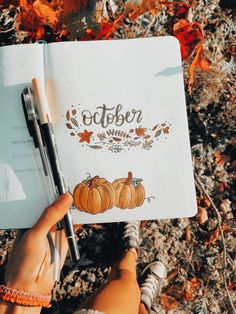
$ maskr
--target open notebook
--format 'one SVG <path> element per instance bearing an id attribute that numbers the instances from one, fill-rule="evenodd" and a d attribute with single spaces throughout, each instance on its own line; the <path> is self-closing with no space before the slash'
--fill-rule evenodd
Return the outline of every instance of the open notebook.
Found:
<path id="1" fill-rule="evenodd" d="M 38 77 L 45 87 L 49 103 L 60 160 L 66 183 L 74 198 L 75 205 L 73 211 L 74 223 L 98 223 L 131 220 L 142 220 L 193 216 L 196 212 L 196 202 L 188 130 L 180 50 L 177 40 L 172 37 L 106 41 L 53 43 L 44 45 L 32 44 L 4 47 L 0 49 L 0 228 L 23 228 L 32 226 L 43 210 L 53 199 L 52 189 L 44 178 L 40 157 L 35 149 L 27 128 L 22 108 L 21 97 L 22 89 L 28 85 L 33 77 Z"/>

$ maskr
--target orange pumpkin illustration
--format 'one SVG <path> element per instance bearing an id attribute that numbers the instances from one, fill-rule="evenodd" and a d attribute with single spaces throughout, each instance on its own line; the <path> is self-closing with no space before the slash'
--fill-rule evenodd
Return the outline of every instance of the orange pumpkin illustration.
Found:
<path id="1" fill-rule="evenodd" d="M 111 208 L 115 206 L 115 191 L 111 183 L 104 178 L 100 178 L 99 176 L 94 176 L 96 177 L 86 179 L 80 183 L 75 187 L 73 195 L 74 199 L 74 203 L 77 209 L 81 211 L 95 215 L 95 214 L 102 213 Z"/>
<path id="2" fill-rule="evenodd" d="M 112 184 L 115 190 L 116 196 L 116 207 L 123 209 L 129 208 L 129 209 L 141 206 L 143 204 L 145 197 L 145 190 L 142 184 L 141 183 L 142 179 L 138 179 L 134 178 L 132 172 L 128 172 L 128 176 L 129 177 L 125 178 L 116 179 Z"/>

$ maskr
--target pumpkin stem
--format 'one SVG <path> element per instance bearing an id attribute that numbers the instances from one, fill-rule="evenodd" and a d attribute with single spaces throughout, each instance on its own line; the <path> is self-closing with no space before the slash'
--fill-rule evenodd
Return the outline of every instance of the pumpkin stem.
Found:
<path id="1" fill-rule="evenodd" d="M 128 174 L 128 176 L 125 183 L 129 185 L 130 183 L 131 185 L 131 180 L 133 179 L 133 175 L 132 172 L 129 171 Z"/>
<path id="2" fill-rule="evenodd" d="M 93 177 L 90 184 L 90 188 L 95 188 L 97 186 L 96 183 L 97 179 L 99 179 L 99 176 L 94 176 L 96 177 Z"/>

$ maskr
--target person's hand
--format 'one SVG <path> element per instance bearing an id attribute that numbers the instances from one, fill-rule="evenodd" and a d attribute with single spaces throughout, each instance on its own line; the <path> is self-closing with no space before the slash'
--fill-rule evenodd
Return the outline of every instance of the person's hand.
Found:
<path id="1" fill-rule="evenodd" d="M 7 265 L 5 276 L 5 285 L 10 288 L 33 293 L 37 293 L 46 295 L 50 293 L 55 283 L 53 278 L 54 270 L 54 263 L 51 262 L 51 253 L 47 236 L 50 232 L 54 242 L 55 240 L 56 229 L 55 226 L 58 221 L 62 219 L 72 204 L 72 196 L 68 193 L 66 193 L 59 197 L 53 204 L 46 208 L 36 224 L 34 225 L 32 229 L 28 230 L 14 248 Z M 63 266 L 68 248 L 67 242 L 64 231 L 62 230 L 61 267 Z"/>

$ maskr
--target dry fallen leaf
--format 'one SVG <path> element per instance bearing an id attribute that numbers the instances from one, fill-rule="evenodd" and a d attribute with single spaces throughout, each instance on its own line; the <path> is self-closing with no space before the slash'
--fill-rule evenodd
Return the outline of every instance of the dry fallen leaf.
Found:
<path id="1" fill-rule="evenodd" d="M 216 164 L 224 164 L 225 162 L 224 158 L 221 153 L 222 152 L 216 151 L 215 150 L 214 155 Z"/>
<path id="2" fill-rule="evenodd" d="M 134 19 L 148 11 L 152 13 L 152 14 L 156 14 L 157 12 L 161 10 L 161 8 L 160 1 L 156 0 L 128 0 L 125 4 L 125 12 L 123 12 L 127 15 L 128 13 L 129 18 Z"/>
<path id="3" fill-rule="evenodd" d="M 231 204 L 233 203 L 228 199 L 223 199 L 221 204 L 220 206 L 220 210 L 223 211 L 221 212 L 225 214 L 232 211 Z"/>
<path id="4" fill-rule="evenodd" d="M 179 304 L 179 302 L 174 298 L 170 296 L 163 294 L 161 294 L 160 297 L 160 303 L 163 308 L 168 311 L 171 310 L 176 310 L 178 308 Z"/>
<path id="5" fill-rule="evenodd" d="M 215 244 L 215 243 L 219 238 L 220 234 L 220 230 L 219 227 L 214 228 L 216 229 L 211 230 L 210 234 L 210 238 L 208 242 L 207 240 L 205 243 L 206 245 L 210 245 Z"/>
<path id="6" fill-rule="evenodd" d="M 212 205 L 210 201 L 207 197 L 207 196 L 204 195 L 203 199 L 204 203 L 204 207 L 207 209 L 209 209 Z"/>
<path id="7" fill-rule="evenodd" d="M 208 219 L 208 215 L 207 211 L 204 207 L 198 206 L 198 212 L 196 216 L 196 218 L 197 220 L 200 225 L 204 224 Z"/>
<path id="8" fill-rule="evenodd" d="M 191 241 L 192 237 L 190 229 L 190 228 L 189 224 L 186 228 L 185 233 L 186 235 L 186 239 L 189 243 Z"/>

